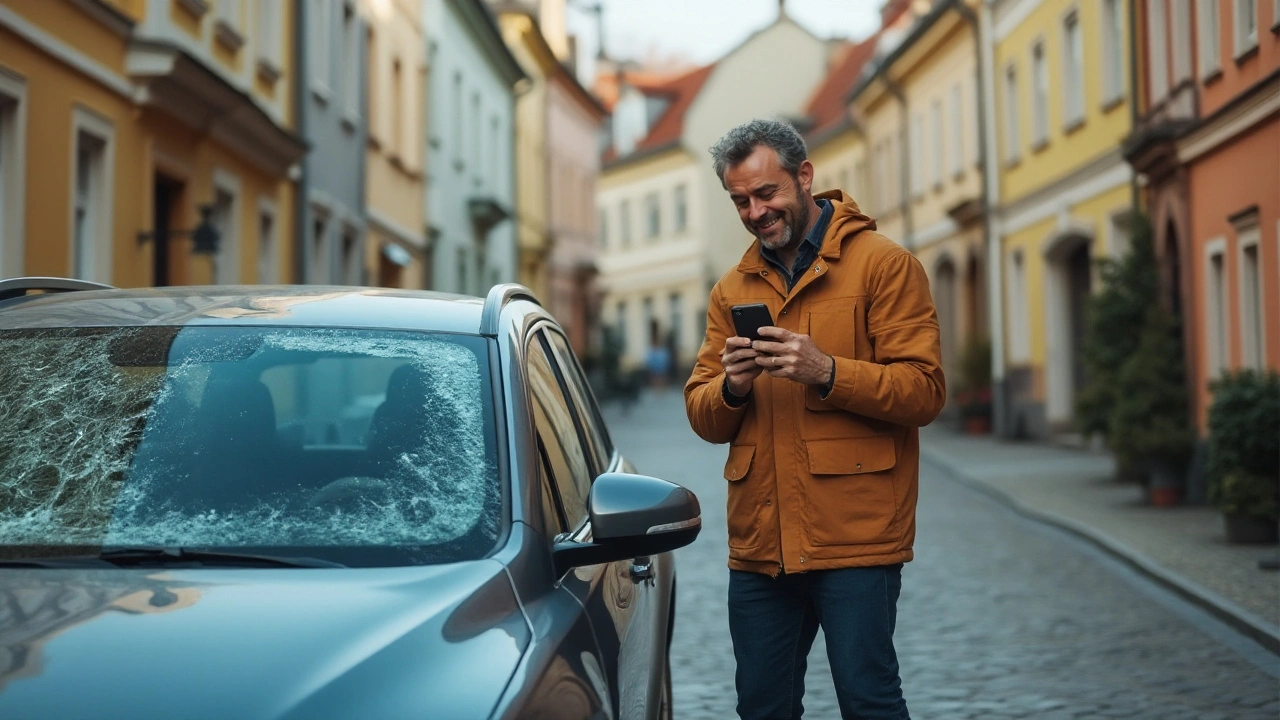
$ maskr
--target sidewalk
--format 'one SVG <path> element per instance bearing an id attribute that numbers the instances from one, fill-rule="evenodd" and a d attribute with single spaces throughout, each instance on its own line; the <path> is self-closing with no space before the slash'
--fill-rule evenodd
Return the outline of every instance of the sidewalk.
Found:
<path id="1" fill-rule="evenodd" d="M 1280 655 L 1280 573 L 1260 569 L 1257 561 L 1280 554 L 1275 546 L 1238 546 L 1226 544 L 1221 514 L 1209 507 L 1155 508 L 1142 504 L 1140 488 L 1113 480 L 1114 460 L 1107 454 L 1046 444 L 1006 442 L 983 436 L 965 436 L 941 427 L 927 427 L 921 431 L 922 459 L 956 478 L 1001 500 L 1020 513 L 1064 528 L 1089 540 Z"/>

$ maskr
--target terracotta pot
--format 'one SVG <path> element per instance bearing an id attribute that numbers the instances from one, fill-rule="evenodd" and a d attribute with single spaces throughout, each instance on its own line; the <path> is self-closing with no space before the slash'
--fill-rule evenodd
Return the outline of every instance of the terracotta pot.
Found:
<path id="1" fill-rule="evenodd" d="M 1242 514 L 1224 514 L 1227 542 L 1234 544 L 1274 544 L 1280 540 L 1280 527 L 1274 519 Z"/>
<path id="2" fill-rule="evenodd" d="M 1184 484 L 1182 470 L 1177 464 L 1165 461 L 1155 461 L 1150 463 L 1148 470 L 1147 491 L 1147 497 L 1150 504 L 1157 507 L 1168 507 L 1178 505 L 1181 499 Z"/>

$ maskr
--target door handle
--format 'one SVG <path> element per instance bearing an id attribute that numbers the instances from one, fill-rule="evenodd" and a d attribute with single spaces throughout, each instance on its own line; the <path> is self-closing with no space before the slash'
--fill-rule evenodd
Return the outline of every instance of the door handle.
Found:
<path id="1" fill-rule="evenodd" d="M 651 585 L 655 583 L 653 572 L 652 559 L 648 556 L 644 556 L 633 559 L 630 565 L 630 575 L 633 582 L 639 583 L 646 582 Z"/>

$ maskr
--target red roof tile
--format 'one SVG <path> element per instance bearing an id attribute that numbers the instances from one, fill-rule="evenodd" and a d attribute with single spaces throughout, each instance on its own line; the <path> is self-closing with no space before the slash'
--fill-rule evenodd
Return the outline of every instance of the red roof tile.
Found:
<path id="1" fill-rule="evenodd" d="M 806 108 L 806 115 L 814 122 L 808 135 L 815 136 L 838 124 L 846 115 L 846 97 L 858 80 L 863 69 L 874 54 L 878 38 L 874 36 L 862 42 L 848 47 L 815 91 Z"/>

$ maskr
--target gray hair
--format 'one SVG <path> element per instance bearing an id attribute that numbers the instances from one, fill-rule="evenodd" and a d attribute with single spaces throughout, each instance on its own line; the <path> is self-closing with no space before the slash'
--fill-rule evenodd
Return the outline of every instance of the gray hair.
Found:
<path id="1" fill-rule="evenodd" d="M 797 174 L 801 165 L 807 158 L 807 147 L 802 136 L 792 124 L 781 120 L 755 119 L 732 129 L 710 148 L 716 174 L 723 182 L 726 169 L 742 162 L 761 144 L 774 150 L 783 168 L 793 176 Z"/>

